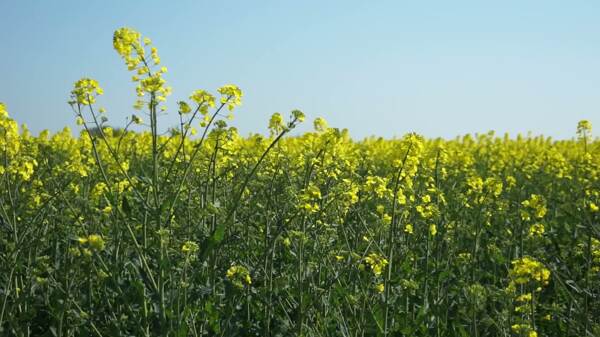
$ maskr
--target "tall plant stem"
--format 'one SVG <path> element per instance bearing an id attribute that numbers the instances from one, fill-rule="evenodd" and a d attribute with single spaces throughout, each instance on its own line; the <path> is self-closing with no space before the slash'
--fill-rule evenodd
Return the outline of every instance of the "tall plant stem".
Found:
<path id="1" fill-rule="evenodd" d="M 397 199 L 401 180 L 401 176 L 405 166 L 406 160 L 407 160 L 413 145 L 411 141 L 405 154 L 401 165 L 396 174 L 394 181 L 394 190 L 392 210 L 392 218 L 388 235 L 388 258 L 389 262 L 387 267 L 387 271 L 384 286 L 385 315 L 384 320 L 384 336 L 387 337 L 389 333 L 389 322 L 390 310 L 389 301 L 390 283 L 393 267 L 395 233 L 398 220 L 397 217 Z"/>

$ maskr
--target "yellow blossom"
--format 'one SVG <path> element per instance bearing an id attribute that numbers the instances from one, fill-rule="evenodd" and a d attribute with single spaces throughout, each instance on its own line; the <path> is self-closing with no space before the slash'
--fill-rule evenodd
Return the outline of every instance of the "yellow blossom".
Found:
<path id="1" fill-rule="evenodd" d="M 243 288 L 244 284 L 247 285 L 251 285 L 252 281 L 248 270 L 246 267 L 238 265 L 233 265 L 226 271 L 226 276 L 232 283 L 232 284 L 238 288 Z"/>
<path id="2" fill-rule="evenodd" d="M 96 97 L 103 94 L 103 89 L 101 88 L 96 80 L 88 78 L 83 78 L 74 83 L 74 88 L 71 93 L 76 102 L 83 105 L 90 105 L 95 103 Z"/>
<path id="3" fill-rule="evenodd" d="M 369 266 L 375 276 L 379 276 L 382 273 L 383 269 L 388 263 L 387 259 L 380 255 L 375 253 L 370 253 L 365 259 L 365 261 Z"/>
<path id="4" fill-rule="evenodd" d="M 429 232 L 431 236 L 435 236 L 437 233 L 437 226 L 434 224 L 430 224 L 429 227 Z"/>
<path id="5" fill-rule="evenodd" d="M 198 251 L 199 247 L 198 244 L 192 241 L 186 241 L 183 245 L 181 249 L 181 251 L 185 254 L 193 254 Z"/>

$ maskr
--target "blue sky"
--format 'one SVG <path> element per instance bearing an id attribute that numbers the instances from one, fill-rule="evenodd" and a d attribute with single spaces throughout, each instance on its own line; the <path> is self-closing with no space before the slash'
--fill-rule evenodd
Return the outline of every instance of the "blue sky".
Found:
<path id="1" fill-rule="evenodd" d="M 324 117 L 333 127 L 348 128 L 356 139 L 371 135 L 390 137 L 414 131 L 430 137 L 452 137 L 463 134 L 487 131 L 542 134 L 558 138 L 573 138 L 578 120 L 589 119 L 595 127 L 595 136 L 600 128 L 600 2 L 593 1 L 315 1 L 82 1 L 0 0 L 0 100 L 7 104 L 12 117 L 37 132 L 43 129 L 60 130 L 64 125 L 74 126 L 74 117 L 66 102 L 74 81 L 85 76 L 97 79 L 105 91 L 98 104 L 106 107 L 112 125 L 123 125 L 135 99 L 134 86 L 123 62 L 112 48 L 112 33 L 118 27 L 129 26 L 152 38 L 169 73 L 164 76 L 175 92 L 169 98 L 170 112 L 159 120 L 165 128 L 177 122 L 175 102 L 187 98 L 194 89 L 216 90 L 221 85 L 233 82 L 244 90 L 244 102 L 232 123 L 244 134 L 266 131 L 268 117 L 274 112 L 286 113 L 295 108 L 303 110 L 309 118 Z"/>

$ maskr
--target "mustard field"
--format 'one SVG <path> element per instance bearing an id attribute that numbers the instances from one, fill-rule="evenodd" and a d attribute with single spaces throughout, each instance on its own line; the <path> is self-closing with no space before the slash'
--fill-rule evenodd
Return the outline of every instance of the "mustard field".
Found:
<path id="1" fill-rule="evenodd" d="M 491 133 L 462 136 L 452 140 L 428 139 L 412 133 L 395 139 L 370 138 L 354 141 L 347 131 L 328 126 L 323 118 L 314 119 L 314 131 L 288 135 L 299 123 L 309 123 L 301 111 L 273 115 L 268 122 L 270 135 L 241 136 L 228 124 L 244 98 L 240 87 L 225 84 L 213 94 L 197 89 L 173 111 L 164 109 L 171 90 L 162 75 L 167 72 L 151 40 L 128 28 L 116 30 L 113 43 L 136 86 L 134 105 L 137 111 L 125 125 L 112 125 L 100 103 L 104 92 L 98 81 L 86 77 L 76 81 L 68 101 L 79 129 L 33 135 L 9 116 L 9 105 L 0 104 L 0 336 L 527 336 L 600 336 L 600 140 L 592 138 L 592 126 L 585 120 L 574 126 L 572 140 L 554 140 L 541 136 L 502 137 Z M 180 123 L 164 134 L 158 120 L 162 114 L 178 115 Z"/>

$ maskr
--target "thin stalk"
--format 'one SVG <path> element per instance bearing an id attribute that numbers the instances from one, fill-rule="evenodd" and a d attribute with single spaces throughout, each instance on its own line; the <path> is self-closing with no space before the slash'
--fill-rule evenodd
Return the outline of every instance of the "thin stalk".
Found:
<path id="1" fill-rule="evenodd" d="M 398 193 L 400 185 L 401 177 L 406 161 L 407 160 L 413 145 L 411 141 L 404 156 L 402 163 L 395 176 L 394 183 L 394 190 L 392 210 L 392 218 L 388 235 L 388 263 L 386 276 L 384 284 L 384 299 L 385 307 L 384 330 L 384 336 L 387 337 L 389 333 L 389 313 L 390 309 L 389 302 L 390 282 L 394 263 L 393 262 L 394 245 L 396 228 L 398 220 L 397 217 L 397 203 Z"/>

